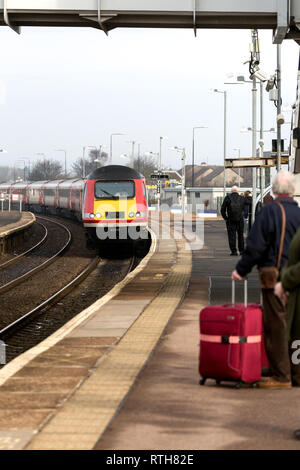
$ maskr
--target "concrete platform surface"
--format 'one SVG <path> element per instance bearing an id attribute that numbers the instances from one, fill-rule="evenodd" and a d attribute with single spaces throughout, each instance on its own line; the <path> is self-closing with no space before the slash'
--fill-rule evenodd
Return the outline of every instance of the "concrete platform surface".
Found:
<path id="1" fill-rule="evenodd" d="M 38 450 L 43 449 L 152 450 L 173 449 L 300 449 L 300 443 L 292 438 L 292 431 L 300 426 L 300 411 L 297 405 L 300 389 L 269 391 L 244 387 L 238 391 L 229 384 L 218 386 L 211 380 L 204 386 L 199 385 L 198 363 L 199 345 L 199 312 L 206 304 L 230 301 L 230 275 L 238 258 L 229 257 L 225 224 L 221 221 L 206 221 L 205 226 L 205 243 L 203 249 L 190 251 L 183 239 L 159 240 L 137 272 L 133 274 L 108 297 L 101 299 L 50 338 L 0 371 L 0 448 Z M 256 272 L 249 276 L 249 302 L 259 302 L 259 284 Z M 241 282 L 237 287 L 237 302 L 243 299 L 243 287 Z"/>
<path id="2" fill-rule="evenodd" d="M 300 449 L 300 442 L 295 440 L 292 434 L 293 430 L 300 428 L 299 388 L 284 390 L 264 390 L 245 387 L 239 390 L 234 389 L 230 383 L 216 386 L 214 381 L 208 381 L 206 386 L 199 386 L 198 362 L 199 348 L 199 313 L 201 308 L 208 304 L 210 297 L 219 303 L 230 301 L 231 284 L 229 276 L 238 258 L 230 258 L 227 243 L 225 223 L 213 221 L 205 223 L 205 246 L 203 250 L 193 252 L 193 267 L 187 293 L 183 302 L 177 309 L 151 359 L 140 376 L 125 405 L 94 448 L 100 450 L 173 450 L 182 449 L 186 450 L 265 449 Z M 249 298 L 251 302 L 259 302 L 259 285 L 256 271 L 250 277 L 251 289 Z M 243 300 L 243 285 L 238 283 L 238 302 Z M 220 282 L 211 283 L 212 277 Z M 214 265 L 210 262 L 214 256 Z"/>

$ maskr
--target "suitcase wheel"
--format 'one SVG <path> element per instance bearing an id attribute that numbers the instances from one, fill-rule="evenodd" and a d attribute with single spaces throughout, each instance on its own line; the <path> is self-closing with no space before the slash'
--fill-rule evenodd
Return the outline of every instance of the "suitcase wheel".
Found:
<path id="1" fill-rule="evenodd" d="M 240 383 L 242 382 L 237 382 L 239 383 L 236 383 L 235 387 L 236 389 L 240 389 L 242 384 Z"/>
<path id="2" fill-rule="evenodd" d="M 216 385 L 220 385 L 221 384 L 221 380 L 216 380 Z"/>
<path id="3" fill-rule="evenodd" d="M 258 384 L 259 383 L 255 382 L 251 384 L 251 388 L 258 388 Z"/>
<path id="4" fill-rule="evenodd" d="M 206 379 L 207 381 L 206 377 L 204 377 L 200 379 L 199 384 L 201 385 L 205 385 Z"/>

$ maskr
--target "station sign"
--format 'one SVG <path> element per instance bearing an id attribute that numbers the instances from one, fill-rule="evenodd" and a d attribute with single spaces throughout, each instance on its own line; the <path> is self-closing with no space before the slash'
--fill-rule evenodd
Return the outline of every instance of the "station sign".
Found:
<path id="1" fill-rule="evenodd" d="M 5 195 L 6 194 L 2 193 L 0 195 L 0 201 L 4 201 L 5 199 Z"/>
<path id="2" fill-rule="evenodd" d="M 15 202 L 19 201 L 19 194 L 13 194 L 11 195 L 11 199 L 14 203 Z"/>
<path id="3" fill-rule="evenodd" d="M 276 166 L 276 158 L 267 158 L 269 157 L 262 158 L 256 157 L 258 158 L 254 158 L 248 157 L 250 158 L 239 158 L 225 159 L 225 168 L 249 168 L 254 167 L 252 168 L 267 167 L 272 167 Z"/>
<path id="4" fill-rule="evenodd" d="M 169 179 L 169 175 L 165 174 L 152 174 L 150 175 L 152 179 L 161 179 L 159 180 L 165 179 Z"/>

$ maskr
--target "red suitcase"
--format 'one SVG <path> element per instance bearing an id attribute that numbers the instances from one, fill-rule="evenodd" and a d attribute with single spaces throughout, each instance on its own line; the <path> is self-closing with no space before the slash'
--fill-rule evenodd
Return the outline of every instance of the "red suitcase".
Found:
<path id="1" fill-rule="evenodd" d="M 234 303 L 235 299 L 235 283 L 232 284 L 232 304 L 215 306 L 207 306 L 200 313 L 200 347 L 199 372 L 202 378 L 200 381 L 201 386 L 205 384 L 206 379 L 210 378 L 215 379 L 217 383 L 224 381 L 232 381 L 237 382 L 236 387 L 239 388 L 242 383 L 246 383 L 255 384 L 261 377 L 261 360 L 262 338 L 263 329 L 262 322 L 262 312 L 259 304 L 247 304 L 247 281 L 245 281 L 244 291 L 245 293 L 245 300 L 244 305 Z"/>

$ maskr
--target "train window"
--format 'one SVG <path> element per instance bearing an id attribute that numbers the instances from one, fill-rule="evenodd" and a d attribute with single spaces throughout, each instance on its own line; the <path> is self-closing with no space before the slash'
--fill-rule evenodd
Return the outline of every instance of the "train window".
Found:
<path id="1" fill-rule="evenodd" d="M 95 197 L 98 199 L 126 199 L 133 198 L 135 194 L 135 186 L 133 181 L 97 181 L 95 184 Z"/>
<path id="2" fill-rule="evenodd" d="M 47 196 L 55 196 L 55 189 L 45 188 L 44 191 L 44 195 Z"/>
<path id="3" fill-rule="evenodd" d="M 70 195 L 70 189 L 63 189 L 59 188 L 59 196 L 64 198 L 68 198 Z"/>

